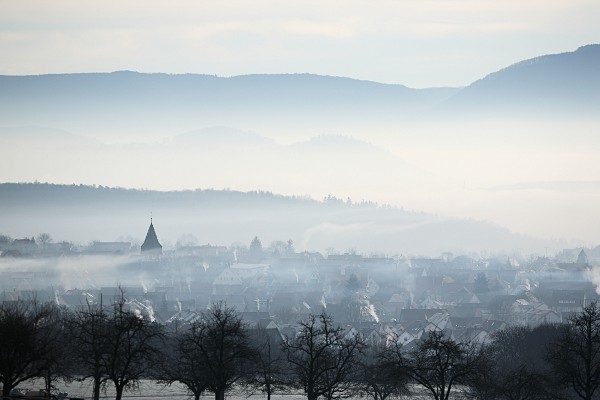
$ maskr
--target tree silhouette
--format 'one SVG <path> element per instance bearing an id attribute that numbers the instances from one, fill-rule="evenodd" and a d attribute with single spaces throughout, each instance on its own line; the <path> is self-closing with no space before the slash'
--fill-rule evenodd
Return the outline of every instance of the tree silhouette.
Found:
<path id="1" fill-rule="evenodd" d="M 499 331 L 493 335 L 494 341 L 486 347 L 484 354 L 485 361 L 482 365 L 469 380 L 470 394 L 479 399 L 502 398 L 508 400 L 531 400 L 549 397 L 546 387 L 546 369 L 544 359 L 546 346 L 552 339 L 557 330 L 551 327 L 541 326 L 534 329 L 529 327 L 515 326 Z"/>
<path id="2" fill-rule="evenodd" d="M 126 299 L 123 290 L 120 295 L 113 305 L 112 313 L 108 315 L 105 336 L 106 351 L 102 354 L 102 366 L 108 380 L 115 386 L 116 400 L 121 400 L 124 391 L 137 388 L 140 379 L 150 375 L 150 369 L 154 365 L 162 347 L 164 337 L 162 327 L 157 324 L 152 323 L 125 309 Z"/>
<path id="3" fill-rule="evenodd" d="M 384 347 L 378 350 L 374 348 L 370 348 L 366 354 L 365 360 L 362 364 L 361 391 L 374 400 L 385 400 L 391 397 L 396 397 L 405 394 L 409 394 L 408 385 L 408 376 L 403 368 L 398 368 L 402 363 L 399 358 L 402 353 L 394 348 L 388 348 Z"/>
<path id="4" fill-rule="evenodd" d="M 103 358 L 108 348 L 108 331 L 109 327 L 107 314 L 99 304 L 88 303 L 81 309 L 76 311 L 68 322 L 71 334 L 72 354 L 79 373 L 82 379 L 92 378 L 93 383 L 92 400 L 99 400 L 101 387 L 107 378 L 106 374 L 103 368 Z"/>
<path id="5" fill-rule="evenodd" d="M 53 303 L 48 303 L 49 313 L 39 328 L 37 339 L 37 343 L 48 343 L 47 351 L 40 355 L 45 383 L 45 391 L 49 394 L 54 387 L 53 381 L 59 378 L 70 380 L 73 374 L 74 360 L 72 356 L 71 334 L 68 323 L 71 314 L 69 310 Z"/>
<path id="6" fill-rule="evenodd" d="M 359 370 L 358 364 L 366 346 L 359 335 L 349 336 L 344 336 L 343 331 L 340 327 L 335 327 L 332 318 L 323 312 L 318 316 L 311 315 L 305 320 L 300 323 L 301 330 L 296 337 L 288 341 L 284 346 L 287 359 L 291 369 L 290 373 L 293 384 L 303 390 L 309 400 L 316 400 L 321 396 L 329 400 L 349 396 L 357 386 Z"/>
<path id="7" fill-rule="evenodd" d="M 43 248 L 44 248 L 50 243 L 52 243 L 52 239 L 49 233 L 40 233 L 36 238 L 36 240 L 39 246 Z"/>
<path id="8" fill-rule="evenodd" d="M 253 240 L 251 242 L 249 247 L 248 256 L 251 262 L 259 262 L 263 257 L 264 256 L 262 244 L 259 238 L 255 236 Z"/>
<path id="9" fill-rule="evenodd" d="M 447 336 L 444 331 L 431 331 L 408 355 L 407 359 L 401 359 L 401 367 L 406 371 L 410 378 L 423 387 L 437 400 L 448 400 L 453 389 L 459 384 L 468 382 L 468 378 L 479 368 L 482 360 L 481 350 L 475 346 L 459 344 Z"/>
<path id="10" fill-rule="evenodd" d="M 159 380 L 169 385 L 175 382 L 182 383 L 193 396 L 195 400 L 199 400 L 201 395 L 208 387 L 208 382 L 209 374 L 203 361 L 202 355 L 198 353 L 198 348 L 194 339 L 194 332 L 191 330 L 178 331 L 174 336 L 167 338 L 167 344 L 164 354 L 165 358 L 160 365 Z"/>
<path id="11" fill-rule="evenodd" d="M 193 393 L 205 388 L 215 393 L 215 400 L 223 400 L 227 391 L 250 372 L 248 367 L 253 356 L 254 352 L 248 341 L 247 331 L 241 319 L 233 308 L 229 308 L 223 303 L 217 303 L 212 305 L 210 310 L 204 314 L 199 322 L 195 322 L 178 340 L 181 351 L 186 351 L 185 362 L 195 371 L 188 371 L 193 376 L 183 377 L 177 380 L 187 385 Z M 195 389 L 189 386 L 184 380 L 194 383 Z"/>
<path id="12" fill-rule="evenodd" d="M 584 307 L 583 312 L 570 318 L 569 323 L 562 333 L 549 348 L 547 359 L 550 364 L 556 380 L 572 390 L 582 400 L 592 400 L 600 384 L 600 310 L 596 302 L 592 302 L 589 306 Z"/>
<path id="13" fill-rule="evenodd" d="M 345 283 L 345 290 L 349 292 L 350 293 L 354 293 L 358 291 L 361 287 L 361 284 L 357 276 L 353 273 L 349 276 L 349 277 L 347 281 Z"/>
<path id="14" fill-rule="evenodd" d="M 251 389 L 251 394 L 255 389 L 267 395 L 267 400 L 270 400 L 273 393 L 280 390 L 284 390 L 287 386 L 287 377 L 284 370 L 284 364 L 285 360 L 281 350 L 282 341 L 278 331 L 274 330 L 270 331 L 263 328 L 255 329 L 252 341 L 256 350 L 253 359 L 252 372 L 249 376 L 246 382 Z"/>
<path id="15" fill-rule="evenodd" d="M 8 397 L 12 389 L 21 383 L 35 377 L 43 377 L 50 364 L 54 361 L 53 357 L 56 353 L 55 343 L 52 342 L 50 332 L 52 320 L 52 308 L 50 304 L 41 304 L 36 301 L 18 301 L 0 303 L 0 383 L 2 383 L 2 396 Z"/>

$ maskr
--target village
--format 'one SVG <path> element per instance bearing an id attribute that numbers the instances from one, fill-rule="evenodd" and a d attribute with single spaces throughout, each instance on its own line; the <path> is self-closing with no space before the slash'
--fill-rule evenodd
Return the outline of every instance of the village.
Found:
<path id="1" fill-rule="evenodd" d="M 430 331 L 445 331 L 454 341 L 466 343 L 489 343 L 494 332 L 510 326 L 536 327 L 543 324 L 565 322 L 599 297 L 591 277 L 595 259 L 590 260 L 585 249 L 564 250 L 557 258 L 538 257 L 525 261 L 499 257 L 479 258 L 447 253 L 437 258 L 420 258 L 369 256 L 352 253 L 323 255 L 319 253 L 296 252 L 291 241 L 274 243 L 266 249 L 256 236 L 247 248 L 207 245 L 183 245 L 164 252 L 151 220 L 144 243 L 139 248 L 127 242 L 94 242 L 85 247 L 75 248 L 66 243 L 53 243 L 46 237 L 0 241 L 1 260 L 5 266 L 0 271 L 0 300 L 4 302 L 34 298 L 38 301 L 50 302 L 76 310 L 87 304 L 112 301 L 122 290 L 126 296 L 128 309 L 151 321 L 172 328 L 197 321 L 212 304 L 222 303 L 236 310 L 248 326 L 260 326 L 278 330 L 282 337 L 295 335 L 298 321 L 325 312 L 351 335 L 359 333 L 371 345 L 387 342 L 393 335 L 405 346 Z M 67 278 L 57 267 L 43 267 L 20 263 L 10 268 L 11 260 L 66 260 L 82 267 Z M 117 266 L 109 272 L 102 267 L 102 262 Z M 85 264 L 94 260 L 95 270 Z"/>

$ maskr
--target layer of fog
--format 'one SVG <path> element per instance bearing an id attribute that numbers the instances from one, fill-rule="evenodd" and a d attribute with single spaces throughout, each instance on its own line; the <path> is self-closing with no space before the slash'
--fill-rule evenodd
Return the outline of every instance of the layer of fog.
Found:
<path id="1" fill-rule="evenodd" d="M 369 129 L 360 126 L 353 129 L 272 133 L 224 128 L 209 128 L 183 134 L 165 132 L 163 140 L 132 144 L 110 144 L 110 136 L 88 139 L 80 135 L 39 128 L 4 128 L 1 132 L 3 145 L 0 149 L 0 181 L 82 183 L 163 190 L 199 188 L 230 188 L 244 191 L 263 190 L 292 195 L 303 195 L 318 199 L 330 195 L 355 201 L 367 200 L 440 215 L 493 221 L 516 232 L 551 239 L 570 239 L 574 245 L 593 245 L 600 242 L 600 236 L 595 228 L 600 221 L 600 214 L 595 207 L 600 197 L 600 184 L 574 188 L 569 182 L 595 182 L 600 174 L 600 165 L 595 161 L 600 143 L 595 134 L 598 123 L 592 119 L 562 119 L 551 121 L 496 119 L 465 122 L 448 119 Z M 535 185 L 536 182 L 560 182 L 551 187 Z"/>
<path id="2" fill-rule="evenodd" d="M 115 287 L 119 285 L 140 287 L 146 277 L 140 273 L 131 274 L 122 268 L 133 260 L 128 256 L 115 256 L 87 255 L 85 256 L 61 257 L 27 258 L 18 259 L 12 258 L 0 258 L 0 271 L 3 277 L 2 288 L 7 291 L 16 290 L 28 290 L 35 291 L 53 287 L 66 290 L 77 289 L 99 289 L 105 287 Z M 11 279 L 18 283 L 18 288 L 11 288 Z"/>

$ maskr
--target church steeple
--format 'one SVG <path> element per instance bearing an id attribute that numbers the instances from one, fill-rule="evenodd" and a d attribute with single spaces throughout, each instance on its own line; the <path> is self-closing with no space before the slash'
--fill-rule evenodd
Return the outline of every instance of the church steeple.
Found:
<path id="1" fill-rule="evenodd" d="M 586 265 L 588 265 L 588 259 L 587 255 L 584 250 L 585 249 L 582 249 L 579 254 L 577 258 L 577 264 Z"/>
<path id="2" fill-rule="evenodd" d="M 151 222 L 147 232 L 146 237 L 143 244 L 142 243 L 141 250 L 142 254 L 146 254 L 152 256 L 160 256 L 162 253 L 162 246 L 159 242 L 153 225 L 152 216 L 151 218 Z"/>

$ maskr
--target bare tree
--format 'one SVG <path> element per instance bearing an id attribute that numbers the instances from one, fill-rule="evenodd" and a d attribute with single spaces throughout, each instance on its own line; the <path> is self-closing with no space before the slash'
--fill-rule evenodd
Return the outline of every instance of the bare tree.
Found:
<path id="1" fill-rule="evenodd" d="M 284 348 L 287 360 L 290 365 L 292 382 L 303 390 L 309 400 L 315 400 L 322 396 L 329 400 L 336 398 L 341 398 L 350 396 L 357 386 L 359 369 L 357 367 L 364 350 L 365 345 L 360 335 L 344 336 L 342 328 L 334 326 L 332 318 L 325 313 L 318 316 L 312 315 L 300 323 L 300 331 L 297 336 L 285 343 Z"/>
<path id="2" fill-rule="evenodd" d="M 402 363 L 399 359 L 402 354 L 393 347 L 391 348 L 382 348 L 378 350 L 373 348 L 368 350 L 365 360 L 362 364 L 362 369 L 363 373 L 362 377 L 361 391 L 374 400 L 385 400 L 391 397 L 397 397 L 409 394 L 408 385 L 408 376 L 403 368 L 398 368 Z"/>
<path id="3" fill-rule="evenodd" d="M 223 303 L 215 303 L 200 321 L 192 324 L 191 328 L 178 339 L 178 347 L 187 353 L 184 363 L 188 364 L 190 369 L 187 376 L 179 376 L 176 380 L 186 384 L 192 392 L 201 391 L 205 388 L 215 393 L 215 400 L 224 400 L 225 394 L 234 384 L 242 379 L 249 372 L 247 368 L 254 353 L 249 343 L 246 328 L 241 319 L 233 308 L 229 308 Z M 191 382 L 194 387 L 187 384 Z"/>
<path id="4" fill-rule="evenodd" d="M 558 381 L 573 390 L 577 396 L 583 400 L 592 400 L 600 384 L 600 311 L 597 302 L 593 302 L 585 307 L 581 313 L 569 319 L 569 323 L 560 336 L 552 344 L 548 350 L 547 359 L 551 366 L 553 374 Z"/>
<path id="5" fill-rule="evenodd" d="M 52 310 L 49 304 L 40 304 L 36 301 L 18 301 L 0 303 L 0 382 L 3 386 L 2 395 L 8 397 L 12 389 L 22 382 L 37 377 L 43 377 L 49 365 L 53 361 L 52 357 L 55 353 L 55 344 L 49 339 L 53 336 L 48 334 L 50 327 L 48 326 Z"/>
<path id="6" fill-rule="evenodd" d="M 431 331 L 426 338 L 419 343 L 413 350 L 408 352 L 407 358 L 402 360 L 402 366 L 407 373 L 409 377 L 428 391 L 435 400 L 447 400 L 457 384 L 466 383 L 469 377 L 479 368 L 481 361 L 481 349 L 477 346 L 461 344 L 457 343 L 446 335 L 444 331 Z"/>
<path id="7" fill-rule="evenodd" d="M 208 371 L 203 361 L 202 355 L 198 353 L 198 349 L 195 343 L 193 330 L 185 330 L 174 333 L 174 336 L 167 337 L 167 345 L 164 354 L 164 359 L 160 364 L 159 381 L 169 385 L 175 382 L 182 383 L 194 397 L 195 400 L 199 400 L 203 392 L 208 389 Z"/>
<path id="8" fill-rule="evenodd" d="M 106 381 L 110 381 L 115 386 L 116 400 L 121 400 L 124 391 L 137 388 L 140 379 L 151 374 L 150 370 L 155 363 L 156 359 L 160 352 L 164 338 L 162 327 L 144 319 L 134 313 L 125 310 L 126 299 L 123 290 L 120 295 L 113 305 L 112 313 L 108 315 L 105 333 L 105 342 L 106 350 L 102 355 L 102 367 L 106 376 Z"/>
<path id="9" fill-rule="evenodd" d="M 544 359 L 547 344 L 555 337 L 559 330 L 556 326 L 548 325 L 543 325 L 535 328 L 516 326 L 499 331 L 493 335 L 494 340 L 483 352 L 484 363 L 469 380 L 469 393 L 478 399 L 501 398 L 508 400 L 529 400 L 545 398 L 549 397 L 546 380 L 547 368 Z"/>
<path id="10" fill-rule="evenodd" d="M 40 326 L 37 339 L 38 343 L 48 343 L 46 353 L 40 355 L 45 383 L 46 393 L 49 394 L 54 387 L 53 381 L 59 378 L 66 380 L 70 380 L 73 372 L 73 366 L 72 349 L 70 333 L 68 322 L 70 313 L 66 308 L 51 303 L 46 305 L 49 309 L 49 313 Z"/>
<path id="11" fill-rule="evenodd" d="M 106 374 L 103 368 L 104 355 L 108 349 L 107 342 L 108 338 L 107 334 L 108 330 L 108 316 L 99 304 L 87 303 L 85 307 L 75 312 L 69 320 L 70 333 L 72 344 L 72 353 L 77 370 L 82 379 L 92 378 L 93 382 L 93 391 L 92 400 L 99 400 L 101 388 L 107 378 Z"/>
<path id="12" fill-rule="evenodd" d="M 498 365 L 494 359 L 494 354 L 489 345 L 482 348 L 480 367 L 471 374 L 467 379 L 466 385 L 464 393 L 466 399 L 477 400 L 497 400 L 500 398 L 499 391 L 499 386 L 497 383 L 498 378 L 497 371 L 497 365 Z"/>
<path id="13" fill-rule="evenodd" d="M 269 332 L 267 329 L 261 328 L 254 331 L 253 343 L 255 348 L 255 354 L 253 358 L 252 371 L 246 382 L 252 390 L 257 390 L 267 395 L 267 400 L 271 400 L 271 396 L 275 391 L 284 390 L 287 386 L 287 382 L 284 370 L 284 358 L 281 349 L 282 341 L 278 331 Z"/>
<path id="14" fill-rule="evenodd" d="M 37 236 L 36 240 L 39 245 L 43 248 L 47 246 L 50 243 L 52 243 L 52 239 L 49 233 L 41 233 Z"/>

